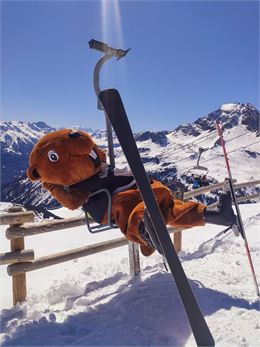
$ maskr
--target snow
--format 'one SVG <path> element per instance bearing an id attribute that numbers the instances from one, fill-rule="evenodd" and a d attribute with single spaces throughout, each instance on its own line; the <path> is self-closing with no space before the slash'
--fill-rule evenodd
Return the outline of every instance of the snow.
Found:
<path id="1" fill-rule="evenodd" d="M 156 254 L 148 258 L 141 257 L 141 275 L 132 280 L 129 276 L 128 253 L 127 246 L 28 273 L 27 277 L 28 297 L 27 301 L 12 308 L 11 297 L 11 280 L 6 273 L 6 266 L 1 266 L 1 293 L 2 319 L 1 340 L 3 346 L 60 346 L 64 345 L 93 346 L 194 346 L 195 342 L 184 312 L 172 276 L 165 271 L 160 255 Z M 232 232 L 217 236 L 223 228 L 208 224 L 206 227 L 196 227 L 183 232 L 183 251 L 179 254 L 182 264 L 205 317 L 218 346 L 260 346 L 259 302 L 255 299 L 255 291 L 242 239 L 235 237 Z M 26 248 L 34 248 L 37 257 L 58 252 L 64 250 L 118 237 L 120 232 L 115 230 L 93 235 L 84 226 L 30 237 L 26 237 Z M 260 215 L 260 203 L 240 206 L 258 280 L 260 277 L 260 239 L 259 235 Z M 5 237 L 5 226 L 1 226 L 1 252 L 9 251 L 9 242 Z M 71 212 L 63 208 L 57 211 L 60 216 L 69 217 L 80 215 L 80 211 Z M 1 209 L 7 208 L 7 204 L 0 204 Z"/>
<path id="2" fill-rule="evenodd" d="M 169 143 L 167 147 L 163 148 L 158 146 L 157 151 L 154 147 L 151 155 L 148 151 L 147 155 L 156 156 L 163 162 L 171 162 L 177 166 L 178 176 L 187 173 L 187 171 L 196 165 L 200 147 L 209 149 L 201 155 L 200 165 L 205 166 L 209 169 L 208 177 L 213 177 L 220 182 L 227 177 L 227 172 L 224 163 L 222 147 L 214 145 L 218 139 L 216 132 L 204 132 L 198 136 L 194 140 L 194 136 L 185 136 L 181 133 L 172 133 L 168 135 Z M 257 173 L 256 168 L 260 167 L 260 141 L 256 134 L 248 131 L 245 125 L 239 124 L 231 129 L 224 131 L 224 136 L 226 143 L 226 147 L 229 157 L 231 169 L 235 173 L 234 178 L 241 182 L 256 179 L 260 176 Z M 246 150 L 250 150 L 256 152 L 256 157 L 252 158 L 247 154 Z M 148 169 L 158 170 L 158 166 L 150 164 L 144 166 Z"/>
<path id="3" fill-rule="evenodd" d="M 228 103 L 226 104 L 222 104 L 220 108 L 222 111 L 227 112 L 231 112 L 237 108 L 239 104 L 237 103 Z"/>

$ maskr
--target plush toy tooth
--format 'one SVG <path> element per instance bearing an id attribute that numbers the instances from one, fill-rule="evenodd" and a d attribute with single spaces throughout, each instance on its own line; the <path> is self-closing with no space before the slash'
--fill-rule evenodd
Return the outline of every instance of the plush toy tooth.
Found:
<path id="1" fill-rule="evenodd" d="M 94 159 L 97 159 L 97 155 L 93 149 L 92 149 L 89 155 Z"/>

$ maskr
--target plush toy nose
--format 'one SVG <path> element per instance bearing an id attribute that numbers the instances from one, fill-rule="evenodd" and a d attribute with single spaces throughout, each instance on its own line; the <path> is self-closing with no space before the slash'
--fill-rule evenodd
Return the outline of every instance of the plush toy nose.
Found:
<path id="1" fill-rule="evenodd" d="M 81 133 L 80 132 L 75 130 L 71 130 L 71 132 L 67 135 L 71 138 L 76 138 L 81 136 Z"/>

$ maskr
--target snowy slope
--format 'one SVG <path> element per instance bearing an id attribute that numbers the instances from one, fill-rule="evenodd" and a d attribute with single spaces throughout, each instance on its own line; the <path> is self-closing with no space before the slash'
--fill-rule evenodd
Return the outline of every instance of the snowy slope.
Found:
<path id="1" fill-rule="evenodd" d="M 217 110 L 205 116 L 200 118 L 194 123 L 179 126 L 175 131 L 171 132 L 165 133 L 165 145 L 149 140 L 141 143 L 137 141 L 140 147 L 145 147 L 146 150 L 142 158 L 157 158 L 157 164 L 152 160 L 144 165 L 148 171 L 155 172 L 159 170 L 163 171 L 169 168 L 177 171 L 177 176 L 180 177 L 196 165 L 200 147 L 208 150 L 201 155 L 200 164 L 209 169 L 209 176 L 217 180 L 221 180 L 226 177 L 226 171 L 221 148 L 219 145 L 219 140 L 215 128 L 215 121 L 219 121 L 223 127 L 224 137 L 232 169 L 234 173 L 234 177 L 241 181 L 249 180 L 257 176 L 258 169 L 260 166 L 260 151 L 259 124 L 260 116 L 258 111 L 251 104 L 224 104 Z"/>
<path id="2" fill-rule="evenodd" d="M 28 157 L 32 148 L 38 139 L 46 133 L 55 130 L 53 128 L 43 122 L 38 122 L 30 123 L 32 122 L 12 121 L 7 122 L 1 122 L 0 125 L 1 158 L 1 171 L 2 185 L 6 183 L 11 182 L 14 178 L 19 176 L 24 173 L 28 165 Z"/>
<path id="3" fill-rule="evenodd" d="M 19 144 L 23 143 L 26 144 L 31 143 L 29 144 L 34 144 L 37 139 L 42 136 L 47 132 L 53 131 L 55 129 L 48 125 L 43 122 L 34 122 L 34 123 L 18 121 L 11 121 L 5 122 L 0 123 L 1 131 L 0 137 L 0 141 L 5 145 L 4 152 L 14 152 L 21 155 L 21 151 L 19 148 Z"/>
<path id="4" fill-rule="evenodd" d="M 4 309 L 2 313 L 2 346 L 60 346 L 64 345 L 93 346 L 194 346 L 195 344 L 174 284 L 170 274 L 165 272 L 160 256 L 155 254 L 149 258 L 141 257 L 141 276 L 131 280 L 129 274 L 127 247 L 122 247 L 117 249 L 28 273 L 28 301 L 12 308 L 10 295 L 11 279 L 7 277 L 5 267 L 1 267 L 2 273 L 1 304 Z M 221 227 L 209 225 L 205 227 L 197 227 L 183 232 L 183 250 L 180 255 L 183 266 L 215 339 L 217 346 L 260 346 L 259 304 L 255 302 L 255 293 L 242 239 L 235 237 L 232 233 L 213 238 L 221 231 Z M 84 226 L 68 230 L 52 232 L 50 241 L 50 234 L 45 234 L 26 238 L 26 248 L 34 248 L 37 257 L 120 236 L 119 231 L 115 230 L 92 236 Z M 258 280 L 260 279 L 260 204 L 241 205 L 242 213 Z M 9 243 L 4 236 L 4 226 L 1 226 L 1 251 L 9 251 Z M 62 208 L 58 213 L 63 217 L 78 215 L 80 211 L 70 212 Z"/>

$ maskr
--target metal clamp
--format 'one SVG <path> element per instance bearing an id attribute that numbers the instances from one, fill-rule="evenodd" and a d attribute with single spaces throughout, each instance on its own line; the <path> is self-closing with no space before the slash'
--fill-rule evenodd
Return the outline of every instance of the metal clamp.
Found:
<path id="1" fill-rule="evenodd" d="M 87 212 L 86 213 L 87 226 L 90 232 L 92 233 L 96 233 L 101 232 L 114 228 L 118 228 L 118 226 L 113 223 L 112 218 L 112 197 L 110 191 L 106 189 L 100 189 L 95 192 L 91 194 L 90 194 L 89 198 L 99 194 L 102 193 L 106 193 L 108 198 L 108 209 L 107 207 L 108 215 L 108 223 L 106 224 L 98 224 L 91 227 L 90 222 L 91 219 L 90 218 Z"/>

